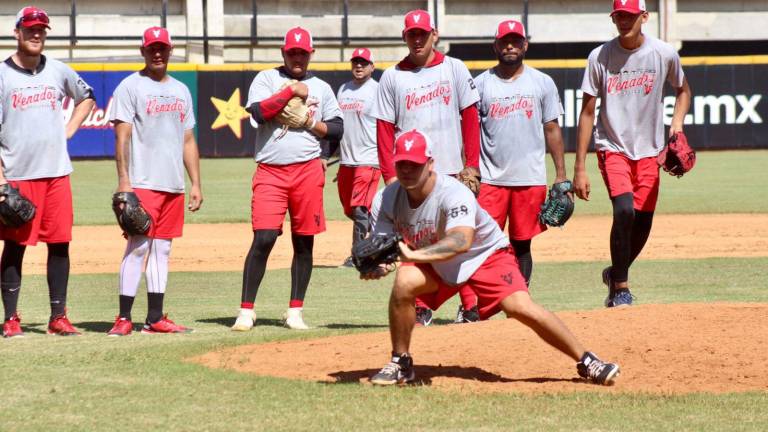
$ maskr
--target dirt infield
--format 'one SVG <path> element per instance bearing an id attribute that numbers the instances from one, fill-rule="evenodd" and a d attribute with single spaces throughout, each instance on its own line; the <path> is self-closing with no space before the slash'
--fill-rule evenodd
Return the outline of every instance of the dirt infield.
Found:
<path id="1" fill-rule="evenodd" d="M 676 304 L 672 305 L 644 305 L 621 309 L 558 313 L 573 332 L 594 344 L 589 347 L 603 357 L 617 361 L 622 367 L 621 375 L 615 385 L 609 388 L 591 385 L 577 379 L 573 362 L 544 343 L 531 331 L 515 321 L 498 319 L 474 324 L 436 326 L 416 329 L 412 345 L 417 375 L 421 383 L 443 390 L 459 389 L 481 393 L 494 392 L 550 393 L 582 391 L 637 392 L 660 394 L 677 394 L 697 392 L 723 393 L 727 392 L 768 391 L 768 320 L 768 304 Z M 388 332 L 378 332 L 309 340 L 280 342 L 237 347 L 207 354 L 190 360 L 214 368 L 225 368 L 253 374 L 332 383 L 366 382 L 388 359 L 390 347 Z"/>
<path id="2" fill-rule="evenodd" d="M 676 259 L 687 258 L 768 256 L 768 214 L 728 214 L 724 215 L 656 215 L 652 234 L 641 259 Z M 175 240 L 171 260 L 171 271 L 241 271 L 245 254 L 250 246 L 251 232 L 249 224 L 217 224 L 195 225 L 185 226 L 184 237 Z M 554 261 L 605 261 L 609 260 L 608 241 L 611 219 L 606 216 L 579 216 L 569 222 L 565 229 L 551 229 L 536 238 L 533 244 L 533 252 L 537 262 Z M 116 273 L 126 244 L 116 226 L 75 226 L 71 248 L 72 273 Z M 330 221 L 326 232 L 316 237 L 315 245 L 315 266 L 339 265 L 348 254 L 351 238 L 351 222 Z M 291 260 L 290 236 L 284 234 L 278 241 L 270 257 L 268 269 L 289 268 Z M 25 264 L 25 274 L 42 274 L 45 270 L 46 247 L 40 246 L 28 249 Z"/>

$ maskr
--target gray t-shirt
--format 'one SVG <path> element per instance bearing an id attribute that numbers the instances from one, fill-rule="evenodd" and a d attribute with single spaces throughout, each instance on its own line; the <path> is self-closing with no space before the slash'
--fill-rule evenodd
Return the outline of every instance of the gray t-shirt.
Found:
<path id="1" fill-rule="evenodd" d="M 493 69 L 489 69 L 474 79 L 481 97 L 479 107 L 481 122 L 481 161 L 480 166 L 482 182 L 502 186 L 527 186 L 547 184 L 545 159 L 546 151 L 543 123 L 558 119 L 564 112 L 555 83 L 549 76 L 529 66 L 523 66 L 524 70 L 516 79 L 509 81 L 500 78 Z"/>
<path id="2" fill-rule="evenodd" d="M 463 143 L 462 139 L 460 111 L 476 103 L 480 98 L 468 69 L 460 60 L 445 56 L 443 61 L 437 65 L 409 70 L 402 70 L 396 65 L 386 69 L 382 76 L 373 113 L 374 117 L 394 124 L 397 131 L 407 131 L 416 129 L 427 134 L 435 145 L 433 153 L 435 171 L 442 174 L 456 174 L 464 168 L 462 153 Z"/>
<path id="3" fill-rule="evenodd" d="M 321 149 L 320 144 L 320 138 L 305 129 L 288 129 L 284 134 L 281 125 L 274 119 L 257 125 L 255 148 L 255 162 L 277 165 L 285 165 L 308 161 L 319 157 Z M 336 117 L 343 118 L 343 114 L 339 106 L 332 89 L 329 85 L 309 72 L 302 82 L 307 85 L 309 92 L 307 103 L 311 105 L 311 111 L 314 119 L 318 121 L 326 121 Z M 246 107 L 268 98 L 278 91 L 288 81 L 292 78 L 283 73 L 280 69 L 276 68 L 259 72 L 254 79 L 250 87 Z"/>
<path id="4" fill-rule="evenodd" d="M 373 78 L 370 78 L 361 85 L 357 85 L 353 80 L 342 85 L 339 89 L 337 96 L 340 108 L 344 114 L 344 133 L 340 144 L 341 165 L 354 166 L 367 166 L 378 167 L 378 156 L 376 130 L 376 119 L 371 114 L 372 106 L 375 101 L 376 95 L 379 85 Z"/>
<path id="5" fill-rule="evenodd" d="M 195 122 L 192 97 L 188 88 L 184 84 L 170 76 L 162 83 L 136 72 L 125 78 L 117 87 L 113 96 L 113 111 L 110 117 L 110 122 L 118 120 L 132 125 L 129 166 L 129 175 L 132 187 L 175 193 L 182 193 L 185 189 L 183 155 L 185 131 L 194 128 Z"/>
<path id="6" fill-rule="evenodd" d="M 436 184 L 433 190 L 421 205 L 414 209 L 410 207 L 406 193 L 396 181 L 380 191 L 374 199 L 371 214 L 372 234 L 399 232 L 403 237 L 408 245 L 416 250 L 433 244 L 444 238 L 446 231 L 456 227 L 470 227 L 475 229 L 474 240 L 469 250 L 446 261 L 431 263 L 437 274 L 448 284 L 457 285 L 466 282 L 494 251 L 509 246 L 509 241 L 497 224 L 479 205 L 472 193 L 462 184 L 452 177 L 438 174 Z"/>
<path id="7" fill-rule="evenodd" d="M 596 149 L 623 153 L 632 160 L 655 156 L 663 149 L 665 142 L 662 99 L 664 81 L 668 82 L 674 88 L 681 88 L 685 79 L 679 56 L 671 46 L 648 35 L 644 35 L 644 42 L 639 48 L 630 51 L 622 48 L 617 37 L 593 50 L 589 56 L 581 88 L 583 92 L 600 98 L 600 108 L 594 136 Z"/>
<path id="8" fill-rule="evenodd" d="M 66 134 L 62 104 L 63 99 L 69 95 L 77 105 L 92 94 L 92 88 L 72 69 L 60 61 L 42 56 L 40 64 L 34 74 L 15 65 L 11 58 L 0 64 L 0 158 L 3 164 L 5 177 L 9 180 L 24 180 L 64 176 L 73 172 L 67 149 Z"/>

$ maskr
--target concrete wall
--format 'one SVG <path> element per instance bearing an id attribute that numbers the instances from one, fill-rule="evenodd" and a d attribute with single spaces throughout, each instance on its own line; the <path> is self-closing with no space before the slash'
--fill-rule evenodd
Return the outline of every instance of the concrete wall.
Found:
<path id="1" fill-rule="evenodd" d="M 317 40 L 316 62 L 345 60 L 349 51 L 357 45 L 373 46 L 379 60 L 392 61 L 400 58 L 406 53 L 400 38 L 403 14 L 410 9 L 424 8 L 436 15 L 444 49 L 451 42 L 484 38 L 490 41 L 497 22 L 510 17 L 520 19 L 523 9 L 523 0 L 348 0 L 350 17 L 347 35 L 354 40 L 345 47 L 338 42 Z M 735 40 L 768 40 L 768 0 L 648 0 L 650 19 L 644 31 L 679 46 L 680 41 Z M 161 0 L 77 0 L 76 30 L 79 36 L 111 35 L 116 36 L 134 36 L 134 40 L 79 40 L 73 48 L 67 40 L 50 40 L 48 46 L 53 56 L 66 59 L 85 61 L 134 61 L 138 59 L 137 47 L 142 29 L 160 23 Z M 529 0 L 529 30 L 533 42 L 600 42 L 615 36 L 615 30 L 608 16 L 610 0 Z M 258 38 L 281 38 L 289 27 L 301 25 L 311 30 L 315 38 L 342 36 L 343 0 L 258 0 L 257 33 Z M 174 58 L 192 62 L 203 62 L 203 45 L 201 41 L 184 42 L 183 36 L 202 36 L 202 0 L 168 0 L 168 26 L 177 43 Z M 252 0 L 208 0 L 208 36 L 247 37 L 251 36 Z M 248 41 L 210 41 L 208 63 L 259 61 L 264 62 L 280 61 L 279 48 L 281 41 L 262 39 L 253 47 Z M 67 37 L 70 33 L 70 0 L 40 0 L 35 2 L 52 15 L 51 37 Z M 0 54 L 15 50 L 15 42 L 12 38 L 14 14 L 29 1 L 3 0 L 0 4 L 0 30 Z M 386 41 L 358 41 L 353 38 L 390 38 Z"/>

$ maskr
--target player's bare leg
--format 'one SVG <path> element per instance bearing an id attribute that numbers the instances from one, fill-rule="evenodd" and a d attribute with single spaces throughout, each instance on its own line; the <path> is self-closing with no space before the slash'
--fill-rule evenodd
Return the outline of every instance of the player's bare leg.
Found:
<path id="1" fill-rule="evenodd" d="M 534 302 L 527 291 L 516 291 L 501 301 L 501 308 L 509 318 L 514 318 L 529 327 L 547 343 L 578 362 L 585 350 L 581 344 L 560 319 L 554 314 Z"/>
<path id="2" fill-rule="evenodd" d="M 530 328 L 547 343 L 570 357 L 577 362 L 577 370 L 582 377 L 599 384 L 610 384 L 619 373 L 619 366 L 615 364 L 601 361 L 596 355 L 585 350 L 583 346 L 560 319 L 554 314 L 534 302 L 527 291 L 516 291 L 501 301 L 501 308 L 509 318 L 514 318 Z"/>

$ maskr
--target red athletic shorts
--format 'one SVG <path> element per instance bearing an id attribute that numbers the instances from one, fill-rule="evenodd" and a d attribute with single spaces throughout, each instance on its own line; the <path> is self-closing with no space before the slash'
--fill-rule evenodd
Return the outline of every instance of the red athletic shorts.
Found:
<path id="1" fill-rule="evenodd" d="M 252 210 L 252 230 L 272 229 L 281 230 L 285 217 L 286 211 L 290 211 L 291 228 L 292 232 L 299 235 L 314 235 L 325 231 L 325 219 L 323 207 L 323 189 L 325 181 L 325 174 L 320 159 L 315 159 L 305 162 L 286 165 L 278 165 L 260 164 L 253 177 L 252 186 L 253 193 L 251 206 Z"/>
<path id="2" fill-rule="evenodd" d="M 479 203 L 498 224 L 503 231 L 505 227 L 507 218 L 509 218 L 509 237 L 514 240 L 528 240 L 547 229 L 546 225 L 539 222 L 538 215 L 541 209 L 541 205 L 545 202 L 547 194 L 547 187 L 543 185 L 531 186 L 499 186 L 483 183 L 482 182 L 478 198 Z"/>
<path id="3" fill-rule="evenodd" d="M 377 191 L 381 174 L 380 169 L 368 166 L 347 166 L 343 165 L 339 167 L 337 178 L 338 193 L 345 215 L 351 219 L 353 207 L 364 207 L 370 210 L 373 199 Z"/>
<path id="4" fill-rule="evenodd" d="M 183 232 L 184 218 L 184 208 L 185 198 L 184 193 L 174 193 L 137 188 L 133 188 L 142 206 L 149 214 L 152 220 L 151 228 L 146 236 L 152 238 L 165 239 L 169 239 L 181 237 Z"/>
<path id="5" fill-rule="evenodd" d="M 446 301 L 455 295 L 462 287 L 469 285 L 477 296 L 480 319 L 484 320 L 491 317 L 500 311 L 500 302 L 514 292 L 528 290 L 525 280 L 520 271 L 517 260 L 511 248 L 505 248 L 497 251 L 487 258 L 477 271 L 463 284 L 455 286 L 445 283 L 430 264 L 403 263 L 402 266 L 416 266 L 435 281 L 439 287 L 436 291 L 417 296 L 419 300 L 432 310 L 436 310 Z"/>
<path id="6" fill-rule="evenodd" d="M 651 212 L 655 210 L 659 191 L 659 167 L 655 157 L 649 157 L 636 160 L 629 159 L 626 155 L 617 152 L 597 151 L 598 165 L 611 198 L 627 193 L 633 193 L 634 208 L 640 211 Z"/>
<path id="7" fill-rule="evenodd" d="M 22 245 L 35 246 L 38 241 L 48 243 L 69 243 L 72 239 L 73 212 L 71 187 L 69 175 L 60 177 L 25 180 L 9 181 L 12 186 L 18 189 L 21 194 L 35 204 L 36 210 L 34 218 L 20 228 L 14 229 L 0 225 L 0 239 L 13 241 Z"/>

